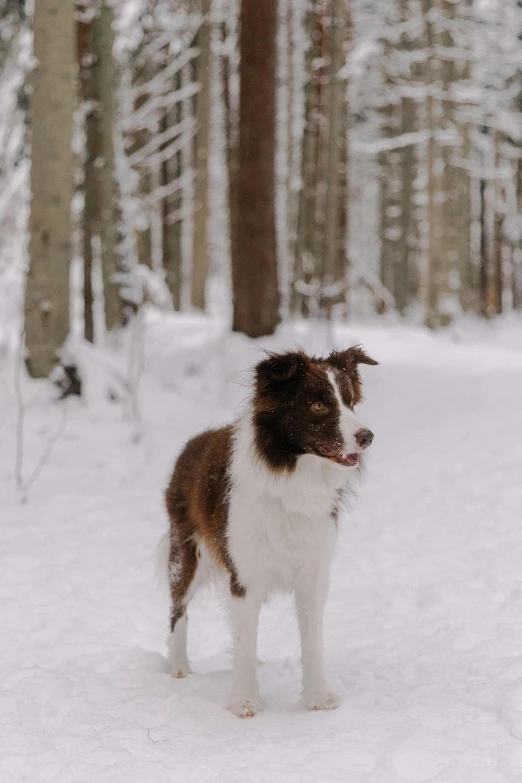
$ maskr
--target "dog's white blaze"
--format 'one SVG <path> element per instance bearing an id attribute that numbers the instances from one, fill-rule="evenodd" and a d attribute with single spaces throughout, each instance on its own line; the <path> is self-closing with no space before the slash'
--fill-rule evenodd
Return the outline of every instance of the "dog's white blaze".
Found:
<path id="1" fill-rule="evenodd" d="M 359 451 L 359 446 L 354 436 L 363 426 L 361 422 L 354 412 L 344 404 L 333 371 L 327 370 L 327 375 L 333 390 L 340 409 L 340 420 L 339 424 L 341 433 L 344 441 L 343 453 L 346 455 Z"/>

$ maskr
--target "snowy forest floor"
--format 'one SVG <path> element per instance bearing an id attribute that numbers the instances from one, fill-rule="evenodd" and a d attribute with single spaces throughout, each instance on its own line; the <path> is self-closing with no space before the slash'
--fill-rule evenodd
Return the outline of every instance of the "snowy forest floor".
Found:
<path id="1" fill-rule="evenodd" d="M 185 439 L 205 427 L 229 421 L 245 393 L 246 372 L 265 347 L 301 345 L 318 353 L 326 351 L 325 334 L 296 325 L 283 327 L 276 338 L 259 343 L 224 335 L 219 324 L 199 317 L 148 316 L 145 335 L 145 366 L 141 380 L 141 436 L 138 441 L 118 402 L 106 402 L 104 385 L 113 377 L 96 355 L 85 353 L 89 380 L 87 403 L 72 398 L 65 403 L 65 427 L 23 505 L 13 484 L 16 402 L 8 361 L 0 369 L 0 564 L 0 780 L 4 783 L 68 783 L 303 782 L 394 783 L 434 780 L 450 783 L 497 783 L 522 780 L 522 323 L 460 326 L 441 336 L 402 326 L 344 326 L 334 332 L 336 347 L 362 342 L 381 367 L 363 369 L 367 402 L 361 407 L 362 418 L 376 434 L 369 467 L 355 511 L 343 518 L 325 621 L 326 659 L 330 682 L 343 698 L 339 711 L 309 714 L 300 707 L 299 638 L 290 598 L 277 598 L 263 610 L 260 631 L 260 679 L 266 711 L 255 719 L 242 721 L 224 709 L 231 678 L 228 630 L 216 595 L 199 598 L 190 616 L 189 649 L 194 672 L 185 681 L 170 678 L 166 663 L 167 597 L 156 585 L 155 548 L 167 524 L 161 496 L 169 471 Z M 63 416 L 46 383 L 22 381 L 26 407 L 24 473 L 28 476 Z"/>

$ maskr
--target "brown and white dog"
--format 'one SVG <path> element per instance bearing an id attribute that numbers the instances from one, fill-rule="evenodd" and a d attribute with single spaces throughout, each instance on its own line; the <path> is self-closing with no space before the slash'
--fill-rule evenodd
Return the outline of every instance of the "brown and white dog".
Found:
<path id="1" fill-rule="evenodd" d="M 230 707 L 239 717 L 252 716 L 261 708 L 256 671 L 258 617 L 262 603 L 273 591 L 295 592 L 301 640 L 304 698 L 308 709 L 332 709 L 338 706 L 338 698 L 327 686 L 323 670 L 322 616 L 328 589 L 331 555 L 336 536 L 338 510 L 345 494 L 351 491 L 362 466 L 363 452 L 373 441 L 373 434 L 362 425 L 353 410 L 362 397 L 358 364 L 378 364 L 358 346 L 320 358 L 311 357 L 300 351 L 269 355 L 255 367 L 254 390 L 246 410 L 233 425 L 202 433 L 188 442 L 177 461 L 165 496 L 170 522 L 169 584 L 172 603 L 169 654 L 173 676 L 182 677 L 188 673 L 187 642 L 187 604 L 199 588 L 215 577 L 226 585 L 234 649 L 234 681 Z"/>

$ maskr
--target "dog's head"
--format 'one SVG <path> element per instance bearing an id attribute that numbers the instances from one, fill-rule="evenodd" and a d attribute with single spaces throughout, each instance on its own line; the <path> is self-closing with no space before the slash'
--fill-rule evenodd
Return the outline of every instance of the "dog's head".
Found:
<path id="1" fill-rule="evenodd" d="M 362 399 L 362 386 L 358 364 L 377 365 L 360 346 L 356 346 L 343 351 L 334 351 L 326 358 L 311 357 L 300 351 L 269 355 L 255 367 L 254 422 L 258 450 L 273 469 L 293 469 L 300 454 L 312 454 L 349 468 L 358 466 L 361 452 L 371 445 L 373 434 L 360 421 L 353 410 Z"/>

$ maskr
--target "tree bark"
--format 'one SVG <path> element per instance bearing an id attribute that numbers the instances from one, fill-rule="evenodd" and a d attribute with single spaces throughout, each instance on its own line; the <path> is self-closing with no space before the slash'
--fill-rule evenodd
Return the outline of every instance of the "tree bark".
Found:
<path id="1" fill-rule="evenodd" d="M 164 197 L 162 201 L 162 250 L 163 264 L 166 274 L 166 282 L 172 297 L 172 302 L 175 310 L 179 311 L 181 307 L 182 270 L 181 223 L 182 191 L 179 187 L 173 194 Z M 182 173 L 182 153 L 180 149 L 161 163 L 161 185 L 166 186 L 180 178 Z M 170 109 L 164 112 L 160 126 L 161 133 L 180 123 L 182 116 L 182 105 L 180 101 Z M 177 71 L 174 80 L 174 90 L 179 91 L 182 83 L 181 76 L 181 71 Z"/>
<path id="2" fill-rule="evenodd" d="M 197 132 L 195 140 L 194 222 L 191 295 L 191 305 L 201 310 L 206 310 L 206 285 L 209 268 L 209 250 L 208 233 L 209 211 L 209 150 L 211 119 L 212 54 L 211 49 L 212 27 L 211 20 L 212 4 L 211 0 L 202 0 L 202 21 L 197 36 L 197 45 L 199 52 L 196 62 L 196 80 L 201 87 L 196 97 L 196 112 Z"/>
<path id="3" fill-rule="evenodd" d="M 118 192 L 115 168 L 114 131 L 116 115 L 116 76 L 112 51 L 114 38 L 113 27 L 113 10 L 107 3 L 102 2 L 99 14 L 92 21 L 92 36 L 95 59 L 93 69 L 96 86 L 99 153 L 94 162 L 97 175 L 97 198 L 99 202 L 99 227 L 100 247 L 104 292 L 104 304 L 106 327 L 109 331 L 121 325 L 121 305 L 117 275 L 119 270 L 117 253 L 118 235 Z"/>
<path id="4" fill-rule="evenodd" d="M 503 190 L 502 184 L 497 178 L 494 184 L 494 195 L 493 206 L 494 210 L 493 225 L 492 283 L 490 297 L 490 309 L 492 315 L 498 315 L 502 313 L 503 309 L 503 286 L 504 288 L 503 263 L 504 233 Z M 501 161 L 500 133 L 495 133 L 495 168 L 499 170 Z"/>
<path id="5" fill-rule="evenodd" d="M 28 371 L 34 377 L 46 377 L 56 363 L 56 354 L 69 332 L 69 271 L 72 249 L 71 203 L 73 194 L 73 155 L 72 150 L 73 116 L 76 101 L 75 86 L 76 64 L 76 34 L 73 3 L 68 0 L 37 0 L 34 11 L 34 56 L 38 64 L 32 72 L 31 118 L 32 140 L 30 239 L 29 247 L 30 265 L 27 277 L 25 308 L 25 329 Z"/>
<path id="6" fill-rule="evenodd" d="M 429 133 L 427 156 L 427 193 L 428 247 L 425 313 L 425 322 L 428 327 L 434 328 L 446 325 L 452 319 L 443 309 L 448 283 L 446 260 L 443 247 L 444 225 L 444 198 L 443 181 L 444 163 L 438 137 L 442 113 L 439 99 L 434 95 L 440 65 L 435 54 L 436 39 L 435 20 L 432 11 L 436 8 L 432 0 L 422 0 L 425 29 L 425 36 L 427 52 L 426 75 L 427 98 L 426 103 L 426 127 Z"/>
<path id="7" fill-rule="evenodd" d="M 235 70 L 231 57 L 231 49 L 230 40 L 232 35 L 230 19 L 221 24 L 221 39 L 222 47 L 226 52 L 221 61 L 221 68 L 223 92 L 224 119 L 226 146 L 226 161 L 228 181 L 229 229 L 230 253 L 231 259 L 237 258 L 238 222 L 238 200 L 239 138 L 239 117 L 238 96 L 233 91 Z"/>
<path id="8" fill-rule="evenodd" d="M 275 101 L 277 0 L 265 0 L 261 3 L 242 0 L 240 20 L 240 43 L 239 160 L 237 244 L 233 245 L 232 273 L 234 301 L 233 329 L 254 337 L 273 333 L 279 321 L 279 295 L 275 227 Z"/>
<path id="9" fill-rule="evenodd" d="M 512 259 L 512 293 L 513 309 L 517 311 L 522 311 L 522 239 L 519 239 L 513 250 Z M 518 215 L 522 214 L 522 160 L 520 157 L 516 164 L 516 189 L 517 209 Z"/>
<path id="10" fill-rule="evenodd" d="M 92 231 L 95 223 L 95 214 L 98 202 L 95 196 L 94 141 L 96 129 L 96 119 L 93 110 L 88 108 L 85 114 L 85 147 L 83 191 L 84 201 L 81 223 L 83 258 L 83 293 L 84 315 L 84 337 L 88 342 L 94 343 L 94 326 L 92 273 L 93 263 Z M 93 100 L 93 82 L 91 69 L 92 51 L 92 26 L 90 22 L 79 21 L 77 26 L 78 46 L 78 58 L 80 78 L 80 91 L 82 100 L 86 106 Z"/>
<path id="11" fill-rule="evenodd" d="M 480 194 L 480 215 L 479 219 L 480 229 L 480 295 L 481 313 L 486 319 L 489 315 L 488 298 L 489 283 L 488 266 L 489 268 L 488 257 L 487 204 L 487 184 L 485 179 L 481 179 L 479 184 Z"/>
<path id="12" fill-rule="evenodd" d="M 153 208 L 149 202 L 153 187 L 153 176 L 147 165 L 137 166 L 138 183 L 137 192 L 141 209 L 135 229 L 136 248 L 138 263 L 152 268 L 152 244 L 151 213 Z M 131 135 L 131 142 L 127 150 L 129 157 L 136 153 L 143 148 L 150 138 L 150 131 L 146 128 L 140 128 Z M 133 75 L 132 87 L 143 87 L 153 75 L 149 62 L 145 61 L 136 65 Z M 144 91 L 139 93 L 134 102 L 134 110 L 138 111 L 151 96 Z"/>
<path id="13" fill-rule="evenodd" d="M 305 61 L 306 77 L 305 89 L 304 122 L 301 162 L 301 189 L 299 193 L 293 282 L 292 309 L 295 313 L 307 317 L 310 313 L 310 298 L 301 292 L 296 284 L 300 282 L 309 285 L 318 273 L 316 253 L 316 219 L 319 178 L 320 132 L 320 102 L 322 71 L 322 66 L 319 66 L 323 39 L 322 22 L 317 1 L 313 0 L 309 4 L 305 22 L 308 44 Z"/>
<path id="14" fill-rule="evenodd" d="M 462 167 L 462 159 L 469 157 L 470 149 L 468 126 L 459 118 L 458 86 L 460 81 L 470 79 L 470 63 L 462 63 L 447 53 L 455 49 L 458 44 L 454 37 L 454 26 L 464 18 L 464 9 L 470 6 L 467 0 L 456 5 L 452 0 L 441 0 L 441 13 L 444 17 L 446 26 L 440 36 L 440 41 L 446 52 L 446 58 L 441 61 L 443 93 L 441 126 L 450 139 L 456 136 L 455 140 L 441 146 L 441 154 L 444 166 L 442 187 L 444 196 L 442 208 L 444 229 L 441 248 L 444 267 L 444 286 L 443 295 L 447 300 L 445 317 L 450 317 L 460 309 L 468 310 L 473 300 L 471 273 L 471 204 L 470 181 L 468 171 Z M 448 305 L 452 312 L 448 312 Z"/>
<path id="15" fill-rule="evenodd" d="M 328 39 L 328 94 L 327 98 L 328 128 L 326 159 L 326 184 L 325 227 L 322 279 L 324 284 L 338 288 L 338 292 L 323 297 L 321 310 L 330 318 L 333 306 L 344 301 L 347 278 L 346 215 L 347 191 L 347 135 L 348 119 L 346 96 L 346 81 L 338 75 L 345 61 L 348 36 L 350 28 L 350 9 L 346 0 L 331 0 L 330 9 L 330 21 Z"/>
<path id="16" fill-rule="evenodd" d="M 394 295 L 396 290 L 396 273 L 401 262 L 402 240 L 404 229 L 402 218 L 402 186 L 401 149 L 390 149 L 382 153 L 380 158 L 381 166 L 381 214 L 380 219 L 381 247 L 380 275 L 382 284 Z M 385 105 L 382 115 L 382 134 L 384 139 L 392 140 L 399 135 L 401 128 L 402 111 L 399 97 L 393 94 L 399 88 L 387 69 L 385 84 Z M 385 48 L 385 60 L 393 57 L 394 51 L 388 43 Z"/>

